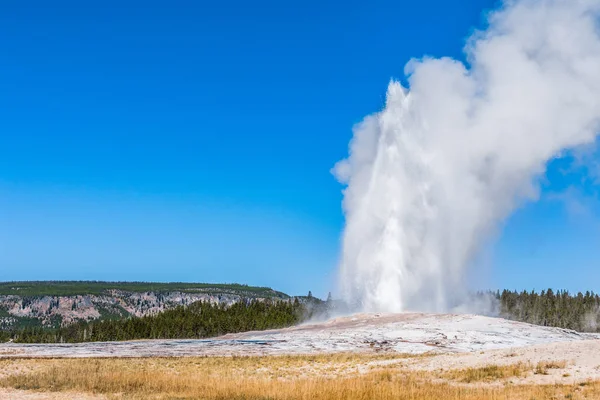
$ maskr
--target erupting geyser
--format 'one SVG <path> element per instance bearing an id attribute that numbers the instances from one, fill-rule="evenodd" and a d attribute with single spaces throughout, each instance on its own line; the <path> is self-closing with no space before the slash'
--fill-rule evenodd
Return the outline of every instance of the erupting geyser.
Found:
<path id="1" fill-rule="evenodd" d="M 461 300 L 465 270 L 495 226 L 524 201 L 537 196 L 537 178 L 544 173 L 547 161 L 567 150 L 593 144 L 600 128 L 600 0 L 523 0 L 505 2 L 502 8 L 490 14 L 488 28 L 470 37 L 465 50 L 469 66 L 450 58 L 413 60 L 406 66 L 409 88 L 390 82 L 384 111 L 369 116 L 355 128 L 347 159 L 338 163 L 334 170 L 339 180 L 347 185 L 344 194 L 345 227 L 340 274 L 341 291 L 346 300 L 368 311 L 401 311 L 409 309 L 444 311 Z"/>

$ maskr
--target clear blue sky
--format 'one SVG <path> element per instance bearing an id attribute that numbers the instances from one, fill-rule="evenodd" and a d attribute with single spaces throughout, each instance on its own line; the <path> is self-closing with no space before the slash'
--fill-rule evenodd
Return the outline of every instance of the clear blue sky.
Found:
<path id="1" fill-rule="evenodd" d="M 401 78 L 404 64 L 411 58 L 424 55 L 461 57 L 461 49 L 473 26 L 481 26 L 483 11 L 496 3 L 488 0 L 403 2 L 399 1 L 297 1 L 161 2 L 144 0 L 123 2 L 5 1 L 0 14 L 0 280 L 41 279 L 80 279 L 235 282 L 271 286 L 297 295 L 311 290 L 324 296 L 334 277 L 342 226 L 341 187 L 328 172 L 335 162 L 345 156 L 352 125 L 382 107 L 387 83 L 392 77 Z M 508 221 L 493 252 L 484 257 L 476 285 L 488 287 L 600 289 L 600 226 L 595 184 L 582 170 L 565 173 L 569 166 L 559 162 L 551 165 L 540 202 L 524 207 Z"/>

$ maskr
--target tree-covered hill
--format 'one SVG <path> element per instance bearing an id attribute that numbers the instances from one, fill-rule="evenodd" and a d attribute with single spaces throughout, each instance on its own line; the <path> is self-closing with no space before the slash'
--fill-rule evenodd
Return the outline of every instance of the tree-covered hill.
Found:
<path id="1" fill-rule="evenodd" d="M 0 295 L 35 296 L 64 296 L 87 295 L 100 295 L 112 290 L 141 293 L 146 292 L 169 292 L 180 291 L 185 292 L 230 293 L 243 294 L 264 297 L 273 297 L 290 298 L 286 293 L 279 292 L 267 287 L 258 287 L 239 284 L 222 284 L 175 282 L 164 283 L 154 282 L 116 282 L 94 281 L 15 281 L 13 282 L 0 282 Z"/>
<path id="2" fill-rule="evenodd" d="M 286 300 L 291 298 L 287 294 L 265 287 L 259 287 L 237 284 L 131 282 L 71 281 L 41 281 L 37 282 L 0 282 L 0 331 L 28 327 L 56 328 L 82 321 L 86 322 L 111 319 L 122 319 L 134 316 L 139 317 L 156 314 L 180 306 L 184 306 L 200 301 L 228 305 L 251 299 L 272 300 Z"/>
<path id="3" fill-rule="evenodd" d="M 194 303 L 187 307 L 181 306 L 151 316 L 135 317 L 119 320 L 80 322 L 56 329 L 51 329 L 39 327 L 27 328 L 6 333 L 5 340 L 9 337 L 16 342 L 31 343 L 81 342 L 92 341 L 116 341 L 140 339 L 185 339 L 213 337 L 229 333 L 287 327 L 299 322 L 305 317 L 306 307 L 296 299 L 295 301 L 287 300 L 276 300 L 239 302 L 232 305 L 216 304 L 205 302 Z"/>

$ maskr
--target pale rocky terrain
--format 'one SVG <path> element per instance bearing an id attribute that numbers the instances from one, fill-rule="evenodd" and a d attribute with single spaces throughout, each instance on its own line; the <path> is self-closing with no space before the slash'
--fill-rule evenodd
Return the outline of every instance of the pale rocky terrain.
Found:
<path id="1" fill-rule="evenodd" d="M 580 341 L 600 338 L 599 334 L 581 333 L 566 329 L 540 326 L 498 318 L 466 314 L 442 314 L 403 313 L 399 314 L 361 314 L 337 318 L 324 322 L 303 325 L 285 329 L 260 332 L 250 332 L 226 335 L 222 339 L 257 341 L 272 341 L 268 353 L 304 353 L 342 351 L 391 351 L 414 354 L 433 352 L 440 353 L 456 353 L 522 347 L 546 343 Z"/>

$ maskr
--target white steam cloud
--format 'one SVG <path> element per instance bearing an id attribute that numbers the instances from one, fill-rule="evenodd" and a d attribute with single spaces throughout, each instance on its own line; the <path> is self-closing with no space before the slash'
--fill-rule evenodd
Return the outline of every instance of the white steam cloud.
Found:
<path id="1" fill-rule="evenodd" d="M 481 246 L 499 224 L 521 203 L 537 196 L 537 179 L 544 173 L 547 161 L 567 150 L 593 143 L 600 127 L 600 0 L 507 0 L 500 9 L 490 14 L 488 29 L 472 35 L 465 50 L 469 66 L 450 58 L 411 60 L 405 68 L 409 84 L 408 90 L 395 81 L 389 84 L 384 111 L 368 116 L 355 128 L 347 159 L 339 162 L 333 172 L 347 187 L 343 193 L 346 218 L 340 274 L 341 291 L 345 299 L 370 311 L 399 311 L 414 309 L 441 311 L 449 309 L 462 300 L 464 275 Z"/>

